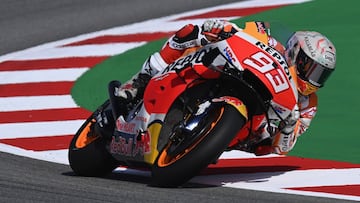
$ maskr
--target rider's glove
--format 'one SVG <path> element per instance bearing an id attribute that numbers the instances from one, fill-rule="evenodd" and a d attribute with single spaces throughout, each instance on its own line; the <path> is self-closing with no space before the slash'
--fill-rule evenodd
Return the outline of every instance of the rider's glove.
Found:
<path id="1" fill-rule="evenodd" d="M 223 30 L 225 23 L 225 21 L 221 20 L 215 20 L 209 19 L 204 22 L 202 26 L 202 33 L 205 35 L 211 36 L 215 38 L 217 38 L 219 33 Z"/>
<path id="2" fill-rule="evenodd" d="M 202 34 L 206 36 L 207 37 L 209 41 L 215 41 L 222 40 L 227 38 L 232 35 L 231 34 L 232 28 L 231 30 L 232 25 L 228 22 L 224 20 L 219 20 L 209 19 L 204 22 L 202 26 Z M 228 25 L 231 28 L 227 29 Z"/>
<path id="3" fill-rule="evenodd" d="M 281 128 L 281 132 L 285 134 L 289 134 L 293 132 L 295 128 L 295 126 L 300 117 L 300 114 L 298 105 L 295 105 L 295 106 L 288 117 L 286 118 L 282 124 Z"/>

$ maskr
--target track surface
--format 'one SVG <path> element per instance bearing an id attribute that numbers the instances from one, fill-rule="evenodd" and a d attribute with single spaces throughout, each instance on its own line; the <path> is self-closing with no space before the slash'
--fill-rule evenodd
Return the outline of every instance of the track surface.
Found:
<path id="1" fill-rule="evenodd" d="M 188 184 L 184 188 L 174 189 L 154 188 L 147 185 L 150 181 L 147 177 L 126 175 L 114 173 L 104 178 L 75 177 L 68 166 L 30 159 L 0 152 L 0 202 L 72 202 L 76 201 L 85 202 L 183 202 L 187 201 L 194 202 L 313 202 L 341 202 L 338 200 L 292 195 L 279 194 L 193 184 Z M 89 0 L 65 0 L 61 1 L 29 0 L 3 0 L 0 9 L 0 25 L 1 29 L 0 36 L 0 55 L 34 46 L 43 43 L 121 25 L 189 10 L 236 1 L 212 0 L 201 0 L 194 2 L 190 0 L 174 1 L 159 0 L 148 2 L 144 5 L 144 1 L 136 0 L 126 3 L 114 0 L 101 1 Z"/>
<path id="2" fill-rule="evenodd" d="M 249 202 L 253 203 L 260 202 L 329 202 L 341 202 L 341 200 L 319 198 L 313 197 L 269 193 L 220 187 L 192 184 L 185 185 L 185 188 L 170 189 L 149 187 L 150 181 L 148 177 L 125 175 L 118 173 L 114 173 L 107 177 L 101 178 L 94 178 L 74 176 L 68 166 L 30 159 L 4 153 L 0 153 L 1 166 L 0 179 L 0 202 L 107 202 L 200 202 Z"/>
<path id="3" fill-rule="evenodd" d="M 2 0 L 0 8 L 0 55 L 23 49 L 43 43 L 71 37 L 82 34 L 133 23 L 191 10 L 199 9 L 233 2 L 240 2 L 235 0 L 176 0 L 172 1 L 160 0 L 147 1 L 143 0 L 119 1 L 120 0 L 64 0 L 58 1 L 36 0 Z"/>

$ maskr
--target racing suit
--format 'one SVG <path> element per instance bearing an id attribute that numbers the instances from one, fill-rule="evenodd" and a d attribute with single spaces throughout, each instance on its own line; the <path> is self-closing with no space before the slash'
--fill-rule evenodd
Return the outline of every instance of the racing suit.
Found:
<path id="1" fill-rule="evenodd" d="M 235 33 L 241 31 L 246 32 L 258 38 L 266 36 L 269 45 L 283 54 L 285 50 L 283 45 L 270 36 L 269 29 L 269 25 L 263 22 L 247 22 L 244 29 L 241 29 L 234 24 L 226 21 L 218 20 L 206 20 L 202 26 L 189 24 L 184 26 L 168 39 L 160 51 L 153 54 L 146 60 L 140 72 L 131 79 L 130 83 L 140 76 L 145 75 L 153 76 L 164 69 L 170 64 L 191 50 L 205 45 L 209 43 L 225 39 Z M 315 115 L 317 107 L 317 97 L 314 93 L 308 96 L 299 95 L 298 105 L 286 120 L 288 120 L 287 125 L 274 135 L 268 132 L 269 127 L 265 127 L 257 131 L 262 138 L 254 150 L 250 151 L 257 155 L 264 155 L 272 153 L 281 154 L 285 154 L 291 150 L 294 146 L 298 137 L 308 128 L 312 119 Z M 129 92 L 123 94 L 125 88 L 129 88 L 129 82 L 123 86 L 119 88 L 117 96 L 121 96 L 125 97 L 130 95 Z"/>
<path id="2" fill-rule="evenodd" d="M 267 126 L 261 129 L 258 136 L 263 137 L 262 141 L 258 143 L 254 150 L 254 154 L 258 156 L 274 153 L 282 155 L 286 154 L 293 149 L 298 137 L 304 133 L 309 127 L 311 122 L 315 115 L 317 111 L 317 107 L 318 99 L 316 93 L 313 93 L 309 95 L 301 95 L 299 92 L 298 99 L 298 116 L 294 116 L 299 118 L 289 126 L 276 134 L 271 136 L 267 129 Z"/>

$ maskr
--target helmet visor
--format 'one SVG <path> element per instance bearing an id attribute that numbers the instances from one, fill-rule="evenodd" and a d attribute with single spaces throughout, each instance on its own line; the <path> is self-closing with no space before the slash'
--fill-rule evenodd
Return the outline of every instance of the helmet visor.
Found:
<path id="1" fill-rule="evenodd" d="M 298 55 L 297 60 L 296 58 L 297 69 L 300 78 L 304 80 L 317 87 L 322 87 L 327 79 L 331 74 L 333 71 L 333 69 L 330 69 L 318 63 L 311 58 L 306 55 L 302 49 L 300 49 Z"/>

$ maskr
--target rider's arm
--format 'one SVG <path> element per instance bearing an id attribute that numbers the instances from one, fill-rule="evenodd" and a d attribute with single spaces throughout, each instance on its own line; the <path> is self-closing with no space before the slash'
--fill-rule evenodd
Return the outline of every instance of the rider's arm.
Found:
<path id="1" fill-rule="evenodd" d="M 306 131 L 309 127 L 312 120 L 315 116 L 317 111 L 317 105 L 318 99 L 316 94 L 314 93 L 313 93 L 308 96 L 300 96 L 299 98 L 300 118 L 295 130 L 297 137 L 298 137 Z"/>
<path id="2" fill-rule="evenodd" d="M 181 57 L 187 50 L 198 47 L 203 46 L 209 43 L 214 42 L 221 40 L 230 35 L 238 31 L 236 25 L 227 21 L 219 20 L 206 20 L 201 26 L 197 25 L 190 24 L 186 25 L 179 30 L 172 36 L 168 40 L 163 47 L 159 52 L 164 61 L 169 64 L 173 62 L 177 59 Z"/>
<path id="3" fill-rule="evenodd" d="M 236 32 L 235 25 L 226 21 L 218 20 L 206 20 L 203 25 L 199 26 L 199 25 L 188 24 L 183 27 L 176 32 L 168 39 L 159 52 L 156 52 L 150 56 L 145 62 L 142 68 L 141 72 L 150 74 L 152 76 L 166 68 L 170 64 L 181 57 L 188 52 L 204 45 L 211 42 L 220 40 L 224 33 L 231 32 Z"/>
<path id="4" fill-rule="evenodd" d="M 315 93 L 308 96 L 299 96 L 299 111 L 300 115 L 294 124 L 286 127 L 274 136 L 272 144 L 273 152 L 279 154 L 286 154 L 293 149 L 298 137 L 302 134 L 309 128 L 310 124 L 316 113 L 317 109 L 317 97 Z"/>
<path id="5" fill-rule="evenodd" d="M 206 41 L 205 37 L 201 35 L 201 29 L 198 25 L 188 24 L 183 27 L 179 30 L 172 36 L 170 37 L 159 52 L 164 61 L 169 64 L 173 62 L 177 59 L 181 57 L 186 50 L 194 47 L 198 47 L 205 43 Z"/>

